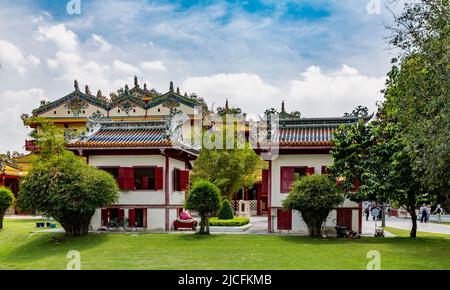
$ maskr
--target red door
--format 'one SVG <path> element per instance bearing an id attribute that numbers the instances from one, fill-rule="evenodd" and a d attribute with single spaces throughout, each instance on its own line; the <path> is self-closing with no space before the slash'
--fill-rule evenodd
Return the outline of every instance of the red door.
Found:
<path id="1" fill-rule="evenodd" d="M 287 210 L 285 211 L 281 209 L 278 209 L 277 212 L 277 229 L 280 230 L 291 230 L 292 228 L 292 212 L 291 210 Z"/>
<path id="2" fill-rule="evenodd" d="M 345 227 L 350 230 L 352 229 L 352 209 L 337 209 L 337 217 L 336 222 L 338 226 Z"/>

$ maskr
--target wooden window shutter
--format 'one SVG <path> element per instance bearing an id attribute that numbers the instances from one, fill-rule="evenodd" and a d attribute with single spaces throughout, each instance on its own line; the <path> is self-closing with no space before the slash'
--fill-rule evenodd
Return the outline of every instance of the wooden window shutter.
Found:
<path id="1" fill-rule="evenodd" d="M 184 191 L 188 190 L 189 186 L 189 170 L 180 170 L 179 175 L 180 173 L 179 182 L 179 191 Z"/>
<path id="2" fill-rule="evenodd" d="M 314 167 L 307 167 L 306 172 L 306 173 L 308 176 L 313 175 L 314 175 L 315 171 Z"/>
<path id="3" fill-rule="evenodd" d="M 108 222 L 108 209 L 101 209 L 101 222 L 102 226 L 105 226 Z"/>
<path id="4" fill-rule="evenodd" d="M 163 167 L 156 167 L 155 170 L 155 190 L 159 190 L 163 189 Z"/>
<path id="5" fill-rule="evenodd" d="M 180 191 L 180 169 L 176 168 L 174 168 L 173 173 L 173 190 L 176 191 Z"/>
<path id="6" fill-rule="evenodd" d="M 118 176 L 119 186 L 120 188 L 126 190 L 134 190 L 134 169 L 131 167 L 120 167 L 119 170 L 119 178 Z"/>
<path id="7" fill-rule="evenodd" d="M 294 167 L 281 167 L 280 170 L 281 170 L 280 179 L 280 192 L 282 193 L 286 193 L 290 192 L 293 181 L 294 169 Z"/>
<path id="8" fill-rule="evenodd" d="M 267 170 L 262 170 L 262 186 L 261 193 L 267 194 L 268 192 L 268 184 L 269 180 L 268 179 L 269 175 L 269 171 Z"/>
<path id="9" fill-rule="evenodd" d="M 135 209 L 129 209 L 128 212 L 128 222 L 130 226 L 134 227 L 135 225 Z"/>

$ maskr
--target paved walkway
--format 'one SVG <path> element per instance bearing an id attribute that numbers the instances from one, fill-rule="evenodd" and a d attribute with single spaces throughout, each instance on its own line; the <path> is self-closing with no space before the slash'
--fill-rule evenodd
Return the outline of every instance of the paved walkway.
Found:
<path id="1" fill-rule="evenodd" d="M 448 225 L 433 223 L 421 223 L 418 221 L 417 231 L 422 232 L 437 233 L 446 234 L 450 234 L 450 226 Z M 410 219 L 408 218 L 403 219 L 395 217 L 386 217 L 386 226 L 398 229 L 407 230 L 411 230 L 412 224 Z M 369 218 L 369 221 L 366 221 L 364 217 L 363 222 L 363 227 L 362 231 L 364 236 L 373 236 L 375 229 L 375 221 Z M 385 237 L 391 236 L 395 236 L 391 234 L 386 232 L 385 233 Z M 377 225 L 381 227 L 381 221 L 377 221 Z"/>
<path id="2" fill-rule="evenodd" d="M 420 232 L 438 233 L 445 234 L 450 234 L 450 226 L 448 225 L 433 223 L 427 222 L 429 223 L 420 223 L 420 221 L 418 221 L 417 226 L 417 231 Z M 412 226 L 412 223 L 410 219 L 391 218 L 387 218 L 386 221 L 386 225 L 389 227 L 406 230 L 410 230 Z"/>

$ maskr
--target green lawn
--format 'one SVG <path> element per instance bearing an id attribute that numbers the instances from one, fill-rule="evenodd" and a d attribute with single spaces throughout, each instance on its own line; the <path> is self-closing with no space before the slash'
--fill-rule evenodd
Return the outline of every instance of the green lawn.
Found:
<path id="1" fill-rule="evenodd" d="M 378 250 L 381 254 L 381 269 L 450 269 L 450 240 L 436 237 L 412 239 L 406 238 L 364 238 L 359 240 L 329 239 L 313 239 L 306 237 L 271 235 L 214 235 L 206 236 L 186 234 L 93 234 L 86 237 L 70 239 L 62 242 L 53 241 L 54 233 L 39 233 L 31 235 L 35 221 L 5 219 L 5 228 L 0 233 L 0 269 L 65 269 L 67 261 L 66 255 L 69 250 L 78 250 L 81 254 L 81 269 L 365 269 L 369 260 L 366 257 L 368 250 Z"/>
<path id="2" fill-rule="evenodd" d="M 416 235 L 420 238 L 445 238 L 450 239 L 450 235 L 448 234 L 433 233 L 425 232 L 417 232 Z M 399 237 L 408 237 L 410 236 L 410 232 L 409 230 L 405 230 L 389 227 L 385 227 L 384 229 L 388 232 L 389 232 Z"/>

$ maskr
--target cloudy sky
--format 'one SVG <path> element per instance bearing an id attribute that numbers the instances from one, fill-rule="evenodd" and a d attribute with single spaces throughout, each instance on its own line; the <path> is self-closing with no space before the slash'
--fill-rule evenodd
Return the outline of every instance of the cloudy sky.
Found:
<path id="1" fill-rule="evenodd" d="M 81 14 L 70 15 L 66 8 L 68 0 L 0 0 L 0 152 L 11 150 L 23 151 L 24 140 L 28 134 L 19 117 L 37 107 L 41 99 L 55 100 L 73 91 L 73 80 L 77 78 L 81 88 L 87 83 L 93 93 L 100 88 L 105 96 L 127 83 L 131 86 L 134 75 L 160 92 L 167 92 L 171 79 L 183 92 L 196 93 L 205 98 L 211 107 L 223 106 L 226 98 L 232 106 L 238 106 L 248 113 L 261 113 L 269 107 L 279 108 L 281 100 L 285 100 L 287 109 L 300 111 L 304 117 L 329 116 L 340 116 L 358 105 L 364 105 L 374 110 L 389 67 L 389 61 L 395 52 L 388 49 L 385 38 L 388 34 L 384 26 L 392 21 L 392 16 L 384 6 L 385 0 L 314 0 L 209 1 L 81 0 Z"/>

